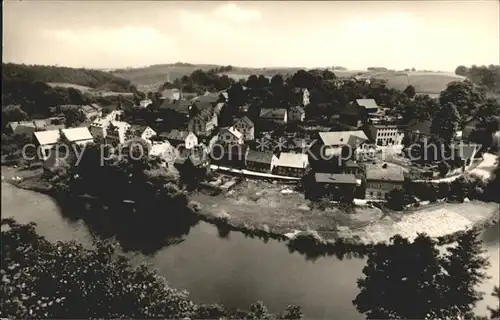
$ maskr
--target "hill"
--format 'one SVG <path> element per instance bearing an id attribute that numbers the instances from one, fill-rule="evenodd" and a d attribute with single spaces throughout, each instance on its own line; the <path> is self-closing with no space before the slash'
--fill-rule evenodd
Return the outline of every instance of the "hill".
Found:
<path id="1" fill-rule="evenodd" d="M 124 92 L 106 91 L 85 86 L 75 84 L 67 83 L 53 82 L 49 82 L 51 83 L 47 83 L 50 87 L 55 88 L 72 88 L 80 91 L 83 93 L 87 93 L 91 95 L 92 96 L 98 97 L 102 97 L 119 96 L 119 95 L 126 96 L 131 96 L 134 94 L 131 92 Z"/>
<path id="2" fill-rule="evenodd" d="M 156 91 L 158 87 L 167 81 L 173 82 L 176 79 L 190 74 L 194 71 L 198 69 L 205 71 L 216 68 L 222 67 L 218 65 L 202 64 L 174 63 L 176 64 L 169 64 L 155 65 L 139 68 L 131 68 L 115 70 L 112 72 L 115 76 L 129 80 L 133 84 L 141 91 Z M 283 74 L 290 73 L 294 73 L 302 68 L 258 68 L 232 67 L 232 71 L 225 73 L 230 77 L 236 80 L 247 77 L 253 74 L 257 75 L 261 74 L 272 77 L 274 75 L 279 73 Z"/>
<path id="3" fill-rule="evenodd" d="M 409 85 L 413 85 L 415 88 L 417 93 L 434 94 L 438 94 L 446 88 L 447 84 L 453 81 L 462 81 L 466 78 L 452 73 L 440 72 L 421 72 L 417 71 L 415 72 L 397 72 L 369 73 L 362 74 L 365 76 L 377 79 L 383 79 L 387 81 L 387 87 L 399 90 L 404 90 Z"/>
<path id="4" fill-rule="evenodd" d="M 7 81 L 12 80 L 34 82 L 57 83 L 66 83 L 88 87 L 99 90 L 106 91 L 125 92 L 129 92 L 132 90 L 130 81 L 107 72 L 91 69 L 62 67 L 56 66 L 31 65 L 8 63 L 2 63 L 2 80 Z"/>

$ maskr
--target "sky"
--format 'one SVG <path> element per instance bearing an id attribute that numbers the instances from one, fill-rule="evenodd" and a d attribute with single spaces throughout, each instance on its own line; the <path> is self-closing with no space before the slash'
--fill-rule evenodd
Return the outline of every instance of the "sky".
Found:
<path id="1" fill-rule="evenodd" d="M 479 65 L 500 64 L 499 1 L 332 1 L 206 1 L 51 1 L 37 0 L 25 1 L 3 0 L 3 62 L 95 68 L 117 68 L 181 62 L 229 65 L 247 67 L 302 67 L 306 68 L 339 66 L 361 70 L 371 66 L 398 69 L 413 68 L 430 70 L 453 71 L 459 65 Z"/>

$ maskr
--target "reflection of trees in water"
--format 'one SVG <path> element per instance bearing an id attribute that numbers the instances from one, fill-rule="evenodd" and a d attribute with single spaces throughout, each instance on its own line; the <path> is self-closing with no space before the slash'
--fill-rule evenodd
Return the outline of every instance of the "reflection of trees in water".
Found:
<path id="1" fill-rule="evenodd" d="M 150 205 L 146 208 L 136 208 L 128 203 L 115 204 L 111 207 L 106 206 L 94 199 L 59 198 L 58 201 L 63 217 L 72 220 L 83 220 L 93 234 L 100 238 L 115 238 L 120 244 L 124 251 L 137 251 L 150 256 L 165 247 L 181 243 L 192 228 L 198 223 L 198 219 L 186 208 L 179 209 L 162 208 Z"/>
<path id="2" fill-rule="evenodd" d="M 334 256 L 339 260 L 357 258 L 364 258 L 371 248 L 368 246 L 347 243 L 339 239 L 333 243 L 325 243 L 311 234 L 303 234 L 289 241 L 287 245 L 290 253 L 297 252 L 305 256 L 306 260 L 314 261 L 321 257 Z"/>

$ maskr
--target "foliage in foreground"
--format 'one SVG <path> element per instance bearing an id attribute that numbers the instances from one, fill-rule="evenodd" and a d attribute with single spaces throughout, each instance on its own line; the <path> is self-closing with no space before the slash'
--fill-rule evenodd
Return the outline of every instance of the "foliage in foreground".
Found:
<path id="1" fill-rule="evenodd" d="M 448 248 L 445 254 L 440 254 L 436 242 L 427 236 L 421 234 L 412 242 L 399 236 L 392 237 L 390 245 L 382 244 L 377 245 L 374 251 L 369 253 L 367 264 L 363 270 L 364 277 L 358 280 L 359 293 L 353 302 L 359 312 L 363 313 L 369 319 L 475 319 L 473 312 L 476 303 L 482 299 L 483 293 L 477 290 L 477 285 L 487 278 L 484 270 L 489 264 L 488 260 L 482 256 L 483 252 L 482 243 L 476 231 L 467 231 L 459 238 L 456 244 Z M 497 319 L 498 310 L 491 310 L 491 319 Z"/>
<path id="2" fill-rule="evenodd" d="M 302 317 L 300 307 L 290 306 L 280 315 L 270 314 L 262 301 L 252 304 L 249 311 L 229 310 L 220 305 L 198 305 L 189 300 L 187 292 L 170 288 L 162 277 L 145 265 L 134 267 L 122 256 L 116 255 L 115 244 L 96 241 L 94 249 L 88 249 L 74 242 L 62 242 L 52 243 L 35 233 L 35 224 L 21 225 L 10 219 L 2 219 L 2 299 L 0 309 L 0 317 L 5 318 L 115 318 L 176 318 L 212 319 L 221 318 L 256 319 L 298 319 Z"/>

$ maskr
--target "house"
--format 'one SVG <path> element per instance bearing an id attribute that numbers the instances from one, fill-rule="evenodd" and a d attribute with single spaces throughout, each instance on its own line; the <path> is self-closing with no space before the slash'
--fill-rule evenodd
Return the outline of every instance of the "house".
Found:
<path id="1" fill-rule="evenodd" d="M 107 118 L 100 118 L 95 120 L 89 125 L 89 129 L 93 137 L 98 140 L 101 139 L 105 139 L 107 135 L 107 131 L 108 127 L 111 122 L 112 121 L 105 119 Z"/>
<path id="2" fill-rule="evenodd" d="M 374 99 L 356 99 L 353 103 L 353 105 L 358 107 L 362 108 L 369 114 L 377 113 L 378 112 L 380 108 L 377 104 Z"/>
<path id="3" fill-rule="evenodd" d="M 191 131 L 198 136 L 209 136 L 213 130 L 217 127 L 218 123 L 218 119 L 216 114 L 210 109 L 205 109 L 200 112 L 192 117 L 188 122 L 188 130 Z"/>
<path id="4" fill-rule="evenodd" d="M 366 192 L 365 197 L 368 199 L 377 199 L 384 200 L 387 193 L 396 188 L 402 188 L 404 181 L 404 175 L 403 168 L 399 166 L 393 165 L 385 164 L 383 165 L 373 165 L 367 166 L 366 173 Z"/>
<path id="5" fill-rule="evenodd" d="M 37 153 L 41 160 L 47 160 L 51 155 L 52 151 L 56 146 L 60 140 L 61 135 L 59 130 L 51 130 L 47 131 L 42 131 L 34 132 L 33 134 L 35 138 L 35 144 L 37 148 Z"/>
<path id="6" fill-rule="evenodd" d="M 325 160 L 331 159 L 335 157 L 341 156 L 343 151 L 347 148 L 351 156 L 353 156 L 357 148 L 368 140 L 368 138 L 365 133 L 361 130 L 355 130 L 351 131 L 343 131 L 321 132 L 318 133 L 319 137 L 319 141 L 315 145 L 316 150 L 315 154 Z M 317 150 L 318 147 L 323 150 L 319 152 Z"/>
<path id="7" fill-rule="evenodd" d="M 7 128 L 10 133 L 17 134 L 23 134 L 31 137 L 33 133 L 37 131 L 42 131 L 53 130 L 64 129 L 66 120 L 62 115 L 61 117 L 52 117 L 44 119 L 38 119 L 27 121 L 22 121 L 10 122 L 7 124 Z"/>
<path id="8" fill-rule="evenodd" d="M 153 104 L 152 100 L 150 99 L 144 99 L 143 101 L 142 99 L 137 107 L 142 108 L 147 108 L 148 106 Z"/>
<path id="9" fill-rule="evenodd" d="M 122 144 L 126 142 L 124 141 L 127 141 L 129 137 L 128 133 L 131 127 L 131 125 L 126 122 L 122 121 L 111 121 L 107 126 L 105 130 L 106 130 L 106 134 L 105 136 L 106 142 L 114 144 Z"/>
<path id="10" fill-rule="evenodd" d="M 278 124 L 283 124 L 287 123 L 288 118 L 287 111 L 285 108 L 263 108 L 260 110 L 259 117 L 261 119 Z"/>
<path id="11" fill-rule="evenodd" d="M 178 149 L 191 149 L 198 145 L 198 139 L 196 135 L 192 132 L 188 131 L 182 131 L 175 129 L 167 133 L 160 134 L 160 137 L 164 138 L 169 141 L 172 146 Z"/>
<path id="12" fill-rule="evenodd" d="M 34 133 L 36 147 L 39 149 L 38 153 L 42 160 L 46 160 L 50 155 L 51 151 L 60 143 L 64 142 L 72 144 L 85 145 L 94 141 L 94 140 L 89 130 L 85 127 L 79 127 L 75 128 L 63 129 L 58 130 L 40 131 Z"/>
<path id="13" fill-rule="evenodd" d="M 303 177 L 307 168 L 309 164 L 308 157 L 306 154 L 302 154 L 290 153 L 282 152 L 279 157 L 276 161 L 273 169 L 273 173 L 277 175 L 297 177 Z"/>
<path id="14" fill-rule="evenodd" d="M 361 169 L 359 165 L 355 162 L 352 160 L 347 160 L 343 165 L 341 169 L 342 173 L 349 174 L 357 175 L 361 173 Z"/>
<path id="15" fill-rule="evenodd" d="M 278 158 L 271 152 L 262 152 L 258 151 L 250 150 L 247 155 L 246 160 L 246 168 L 249 170 L 258 172 L 271 173 L 273 169 Z"/>
<path id="16" fill-rule="evenodd" d="M 161 91 L 161 95 L 162 99 L 173 101 L 176 100 L 181 100 L 181 96 L 182 94 L 180 90 L 175 88 L 173 89 L 166 89 Z"/>
<path id="17" fill-rule="evenodd" d="M 133 137 L 138 137 L 146 141 L 150 141 L 152 137 L 157 135 L 156 131 L 155 131 L 151 128 L 149 126 L 134 124 L 132 124 L 129 129 L 128 133 L 129 137 L 128 139 L 129 139 Z"/>
<path id="18" fill-rule="evenodd" d="M 245 141 L 254 140 L 255 136 L 254 137 L 255 131 L 255 126 L 253 122 L 246 116 L 237 119 L 234 123 L 232 127 L 236 129 L 238 131 L 243 134 L 243 138 Z"/>
<path id="19" fill-rule="evenodd" d="M 403 140 L 404 134 L 397 125 L 370 124 L 369 123 L 368 128 L 369 135 L 376 145 L 381 146 L 386 146 L 401 145 Z"/>
<path id="20" fill-rule="evenodd" d="M 151 157 L 158 158 L 161 162 L 161 166 L 166 166 L 168 162 L 169 163 L 173 162 L 177 157 L 176 151 L 168 141 L 153 141 L 149 150 L 149 156 Z"/>
<path id="21" fill-rule="evenodd" d="M 354 198 L 355 191 L 358 184 L 356 178 L 354 174 L 342 174 L 320 173 L 318 172 L 314 174 L 314 180 L 316 184 L 313 191 L 318 196 L 333 196 L 335 200 L 344 200 L 347 198 L 352 201 Z"/>
<path id="22" fill-rule="evenodd" d="M 84 114 L 86 119 L 89 120 L 94 120 L 94 119 L 102 117 L 102 107 L 97 104 L 93 103 L 93 104 L 81 106 L 80 111 Z"/>
<path id="23" fill-rule="evenodd" d="M 216 145 L 212 148 L 210 153 L 210 157 L 213 163 L 218 165 L 225 166 L 242 169 L 246 167 L 246 161 L 249 151 L 248 145 L 241 144 L 239 145 Z"/>
<path id="24" fill-rule="evenodd" d="M 228 127 L 230 128 L 222 128 L 218 134 L 218 142 L 225 145 L 239 145 L 243 144 L 244 140 L 243 139 L 243 134 L 233 127 Z"/>
<path id="25" fill-rule="evenodd" d="M 95 142 L 94 141 L 94 139 L 87 127 L 78 127 L 74 128 L 69 128 L 60 130 L 63 139 L 70 143 L 80 145 L 84 145 Z"/>
<path id="26" fill-rule="evenodd" d="M 181 171 L 190 168 L 204 168 L 208 167 L 210 163 L 210 159 L 207 153 L 205 148 L 195 147 L 191 149 L 186 149 L 182 150 L 176 159 L 175 158 L 174 165 L 177 170 Z"/>
<path id="27" fill-rule="evenodd" d="M 288 110 L 288 120 L 291 122 L 303 122 L 305 118 L 305 109 L 300 106 L 294 106 Z"/>
<path id="28" fill-rule="evenodd" d="M 426 139 L 432 137 L 431 128 L 432 120 L 426 120 L 412 119 L 403 129 L 408 137 L 410 142 L 412 143 Z"/>

